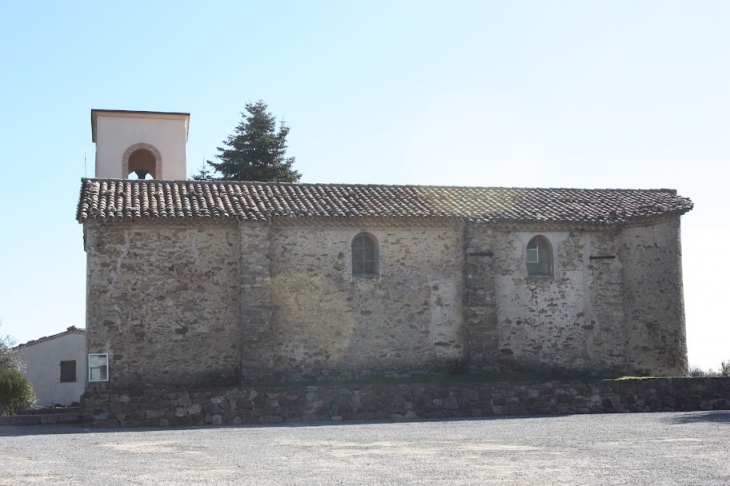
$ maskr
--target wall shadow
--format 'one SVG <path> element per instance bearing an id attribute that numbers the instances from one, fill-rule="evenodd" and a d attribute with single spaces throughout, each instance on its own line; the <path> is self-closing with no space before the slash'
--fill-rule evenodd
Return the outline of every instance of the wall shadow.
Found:
<path id="1" fill-rule="evenodd" d="M 337 427 L 344 427 L 360 425 L 378 425 L 421 424 L 451 422 L 478 421 L 482 422 L 491 421 L 516 421 L 530 419 L 546 419 L 565 418 L 577 415 L 587 415 L 585 414 L 556 414 L 554 415 L 507 415 L 475 417 L 429 418 L 400 419 L 396 420 L 388 419 L 307 422 L 243 424 L 177 426 L 161 427 L 123 427 L 101 428 L 89 427 L 82 423 L 62 424 L 14 425 L 0 426 L 0 437 L 76 434 L 97 433 L 107 434 L 137 432 L 135 433 L 222 429 L 249 429 L 272 428 Z"/>
<path id="2" fill-rule="evenodd" d="M 717 423 L 723 423 L 730 424 L 730 411 L 726 410 L 716 410 L 718 411 L 695 412 L 685 412 L 678 416 L 675 416 L 665 419 L 667 423 L 678 425 L 702 422 Z"/>

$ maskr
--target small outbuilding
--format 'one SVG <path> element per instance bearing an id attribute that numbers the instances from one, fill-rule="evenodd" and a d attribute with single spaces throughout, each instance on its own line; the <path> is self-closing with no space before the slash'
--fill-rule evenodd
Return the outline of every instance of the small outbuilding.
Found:
<path id="1" fill-rule="evenodd" d="M 86 330 L 72 326 L 64 332 L 24 343 L 16 347 L 20 360 L 26 365 L 22 373 L 32 386 L 37 398 L 36 404 L 41 407 L 56 405 L 68 406 L 75 402 L 79 402 L 84 390 L 86 380 L 84 376 L 86 368 Z"/>

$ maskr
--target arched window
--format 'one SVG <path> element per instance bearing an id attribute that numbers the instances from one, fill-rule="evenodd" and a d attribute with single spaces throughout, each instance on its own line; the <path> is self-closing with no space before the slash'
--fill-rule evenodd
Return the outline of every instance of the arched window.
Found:
<path id="1" fill-rule="evenodd" d="M 377 254 L 377 242 L 373 236 L 364 233 L 356 236 L 352 242 L 352 276 L 367 276 L 378 275 Z"/>
<path id="2" fill-rule="evenodd" d="M 532 238 L 527 245 L 527 270 L 529 276 L 553 276 L 553 264 L 552 249 L 549 240 L 543 236 L 538 235 Z"/>
<path id="3" fill-rule="evenodd" d="M 162 178 L 161 168 L 162 158 L 159 150 L 152 145 L 145 143 L 138 143 L 127 148 L 122 158 L 122 174 L 131 179 L 149 179 Z"/>
<path id="4" fill-rule="evenodd" d="M 155 178 L 156 164 L 156 159 L 154 154 L 150 151 L 144 148 L 139 148 L 130 154 L 128 161 L 128 168 L 130 175 L 135 174 L 137 179 Z"/>

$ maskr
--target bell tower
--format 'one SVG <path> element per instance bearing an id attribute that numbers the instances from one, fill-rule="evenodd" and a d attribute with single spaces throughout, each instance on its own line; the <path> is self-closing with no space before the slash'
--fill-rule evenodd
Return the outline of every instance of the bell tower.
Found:
<path id="1" fill-rule="evenodd" d="M 186 147 L 190 117 L 189 113 L 110 110 L 91 109 L 92 140 L 96 145 L 95 178 L 125 179 L 129 178 L 150 179 L 183 180 L 187 179 L 186 162 Z"/>

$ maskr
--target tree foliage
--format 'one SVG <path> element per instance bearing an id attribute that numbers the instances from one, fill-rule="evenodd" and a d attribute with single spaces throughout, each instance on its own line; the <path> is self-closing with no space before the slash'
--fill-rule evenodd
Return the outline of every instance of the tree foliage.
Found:
<path id="1" fill-rule="evenodd" d="M 0 335 L 0 415 L 13 413 L 23 409 L 28 408 L 34 405 L 36 399 L 31 386 L 20 372 L 23 370 L 23 364 L 20 360 L 16 351 L 13 347 L 15 343 L 13 339 L 7 335 Z"/>
<path id="2" fill-rule="evenodd" d="M 36 399 L 31 386 L 18 370 L 10 369 L 0 368 L 0 415 L 7 414 L 11 414 L 30 407 L 34 405 Z"/>
<path id="3" fill-rule="evenodd" d="M 206 161 L 198 174 L 192 178 L 196 180 L 229 180 L 275 182 L 298 182 L 302 175 L 292 168 L 295 158 L 286 156 L 287 143 L 286 138 L 290 129 L 284 122 L 280 123 L 277 131 L 277 119 L 269 112 L 266 104 L 262 100 L 255 103 L 247 103 L 241 121 L 235 129 L 235 133 L 227 138 L 223 143 L 223 147 L 218 147 L 217 162 Z"/>
<path id="4" fill-rule="evenodd" d="M 18 358 L 17 351 L 13 348 L 16 343 L 12 337 L 8 335 L 4 335 L 0 334 L 0 369 L 11 370 L 19 372 L 23 371 L 23 364 Z M 3 325 L 0 321 L 0 327 Z"/>
<path id="5" fill-rule="evenodd" d="M 707 370 L 705 370 L 697 366 L 690 366 L 689 371 L 689 375 L 696 378 L 715 377 L 725 376 L 726 377 L 730 377 L 730 359 L 721 363 L 719 369 L 715 369 L 711 368 Z"/>

